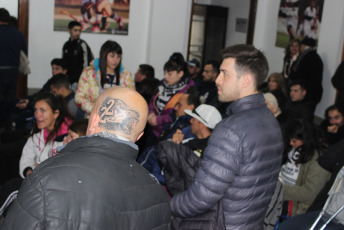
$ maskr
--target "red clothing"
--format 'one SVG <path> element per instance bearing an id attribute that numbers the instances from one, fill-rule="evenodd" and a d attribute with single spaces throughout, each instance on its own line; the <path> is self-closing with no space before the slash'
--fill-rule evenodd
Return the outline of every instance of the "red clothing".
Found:
<path id="1" fill-rule="evenodd" d="M 68 128 L 69 126 L 72 122 L 72 120 L 68 118 L 65 118 L 65 120 L 60 127 L 58 131 L 57 136 L 63 135 L 68 133 Z M 44 142 L 47 143 L 47 139 L 49 134 L 49 132 L 45 127 L 43 134 L 44 132 Z M 54 135 L 53 140 L 55 137 Z"/>

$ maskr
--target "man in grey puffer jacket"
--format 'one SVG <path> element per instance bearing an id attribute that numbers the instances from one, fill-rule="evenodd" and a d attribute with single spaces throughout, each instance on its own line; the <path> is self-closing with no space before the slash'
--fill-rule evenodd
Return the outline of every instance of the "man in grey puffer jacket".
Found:
<path id="1" fill-rule="evenodd" d="M 267 75 L 268 69 L 268 64 L 264 55 L 254 47 L 249 45 L 236 45 L 224 49 L 222 53 L 223 61 L 216 82 L 218 89 L 219 101 L 224 102 L 232 102 L 227 109 L 228 117 L 220 122 L 215 128 L 209 140 L 208 145 L 204 152 L 204 157 L 193 181 L 188 190 L 173 197 L 170 204 L 173 213 L 178 216 L 187 217 L 202 213 L 208 210 L 222 198 L 226 229 L 263 229 L 265 214 L 276 184 L 280 168 L 283 149 L 282 136 L 278 122 L 265 104 L 263 95 L 258 93 L 258 85 L 263 82 Z"/>

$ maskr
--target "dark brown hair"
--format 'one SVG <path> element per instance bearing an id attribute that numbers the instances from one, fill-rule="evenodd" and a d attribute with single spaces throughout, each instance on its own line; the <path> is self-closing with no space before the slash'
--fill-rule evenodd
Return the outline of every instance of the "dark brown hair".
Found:
<path id="1" fill-rule="evenodd" d="M 239 44 L 240 45 L 235 45 L 228 47 L 221 51 L 222 59 L 231 58 L 235 58 L 235 66 L 236 70 L 240 75 L 244 73 L 250 73 L 255 79 L 255 84 L 257 88 L 266 78 L 269 69 L 267 60 L 263 53 L 251 45 Z"/>
<path id="2" fill-rule="evenodd" d="M 60 96 L 56 96 L 49 92 L 39 93 L 35 98 L 35 104 L 39 101 L 45 101 L 49 106 L 52 110 L 54 112 L 58 110 L 59 114 L 55 121 L 53 131 L 50 132 L 48 136 L 47 141 L 50 141 L 55 135 L 57 136 L 58 131 L 65 120 L 65 118 L 68 118 L 73 119 L 69 112 L 65 102 L 64 99 Z M 38 132 L 41 130 L 37 127 L 36 123 L 33 129 L 33 134 Z"/>
<path id="3" fill-rule="evenodd" d="M 120 45 L 116 42 L 115 41 L 107 40 L 102 46 L 100 50 L 99 61 L 99 65 L 101 76 L 101 86 L 103 87 L 106 81 L 107 67 L 107 55 L 110 53 L 116 53 L 116 54 L 121 56 L 122 54 L 122 49 Z M 118 65 L 115 69 L 115 74 L 118 78 L 120 75 L 120 71 L 122 58 Z"/>

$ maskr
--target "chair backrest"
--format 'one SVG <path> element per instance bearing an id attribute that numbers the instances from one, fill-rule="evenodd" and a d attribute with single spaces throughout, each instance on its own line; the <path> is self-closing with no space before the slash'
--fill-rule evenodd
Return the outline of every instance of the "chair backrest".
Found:
<path id="1" fill-rule="evenodd" d="M 344 165 L 337 175 L 336 179 L 334 183 L 329 192 L 329 197 L 328 199 L 329 201 L 326 208 L 324 205 L 324 215 L 331 216 L 335 214 L 344 204 Z M 344 225 L 344 212 L 341 212 L 334 218 L 335 222 L 340 223 Z"/>
<path id="2" fill-rule="evenodd" d="M 337 223 L 344 225 L 344 171 L 344 165 L 338 173 L 336 179 L 333 184 L 329 192 L 329 196 L 322 210 L 310 229 L 311 230 L 313 230 L 321 218 L 325 220 L 325 224 L 321 226 L 320 230 L 321 229 L 325 229 L 328 223 L 333 220 L 336 224 Z"/>

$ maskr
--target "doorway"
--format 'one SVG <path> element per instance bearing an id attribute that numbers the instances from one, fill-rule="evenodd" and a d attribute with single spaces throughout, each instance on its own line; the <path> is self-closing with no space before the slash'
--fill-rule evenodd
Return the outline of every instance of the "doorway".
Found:
<path id="1" fill-rule="evenodd" d="M 205 5 L 199 4 L 193 4 L 192 14 L 191 19 L 191 25 L 188 50 L 188 55 L 187 59 L 190 60 L 194 58 L 200 61 L 201 65 L 207 61 L 211 60 L 215 60 L 220 61 L 220 51 L 224 48 L 226 39 L 226 35 L 228 12 L 229 8 L 220 6 Z"/>

